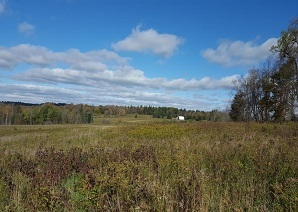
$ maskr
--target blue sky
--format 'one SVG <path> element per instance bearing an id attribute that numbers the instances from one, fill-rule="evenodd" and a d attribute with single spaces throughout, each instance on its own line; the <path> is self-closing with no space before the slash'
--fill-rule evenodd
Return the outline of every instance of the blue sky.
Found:
<path id="1" fill-rule="evenodd" d="M 199 110 L 226 109 L 229 105 L 232 97 L 233 81 L 247 73 L 250 68 L 257 67 L 270 55 L 270 47 L 276 43 L 281 31 L 286 29 L 291 19 L 298 16 L 298 2 L 293 0 L 265 0 L 235 1 L 209 0 L 109 0 L 0 0 L 0 93 L 2 101 L 21 101 L 35 103 L 50 102 L 83 103 L 94 105 L 142 105 L 165 106 Z"/>

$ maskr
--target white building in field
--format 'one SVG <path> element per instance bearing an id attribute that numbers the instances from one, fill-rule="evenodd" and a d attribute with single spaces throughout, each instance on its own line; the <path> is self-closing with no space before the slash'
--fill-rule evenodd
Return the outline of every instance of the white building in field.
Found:
<path id="1" fill-rule="evenodd" d="M 185 117 L 183 116 L 179 116 L 175 118 L 177 119 L 175 120 L 184 121 L 185 121 Z"/>

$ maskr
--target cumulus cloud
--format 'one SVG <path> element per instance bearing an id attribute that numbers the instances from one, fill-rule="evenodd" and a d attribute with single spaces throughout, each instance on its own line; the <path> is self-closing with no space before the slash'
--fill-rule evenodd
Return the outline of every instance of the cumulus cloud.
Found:
<path id="1" fill-rule="evenodd" d="M 102 72 L 95 72 L 91 73 L 86 71 L 72 69 L 52 68 L 35 68 L 22 73 L 16 74 L 12 77 L 17 80 L 32 82 L 39 82 L 54 84 L 62 84 L 60 83 L 81 85 L 85 86 L 102 88 L 103 83 L 109 86 L 120 86 L 135 89 L 153 89 L 176 91 L 195 91 L 204 90 L 227 89 L 231 89 L 235 80 L 239 78 L 239 75 L 233 75 L 228 77 L 224 77 L 220 79 L 214 79 L 207 77 L 200 79 L 193 79 L 189 80 L 183 79 L 177 79 L 171 80 L 164 78 L 146 78 L 143 71 L 131 69 L 132 70 L 106 70 Z"/>
<path id="2" fill-rule="evenodd" d="M 183 44 L 183 39 L 171 34 L 159 34 L 156 30 L 152 29 L 141 31 L 140 26 L 138 26 L 134 29 L 133 29 L 131 34 L 123 40 L 112 44 L 112 48 L 117 51 L 121 51 L 144 52 L 151 52 L 163 58 L 168 58 L 173 55 L 173 53 L 177 50 L 179 45 Z"/>
<path id="3" fill-rule="evenodd" d="M 233 86 L 233 82 L 239 78 L 239 75 L 231 75 L 233 76 L 224 77 L 220 79 L 213 79 L 209 77 L 205 77 L 199 80 L 195 79 L 189 80 L 181 79 L 177 79 L 163 82 L 164 87 L 171 89 L 182 90 L 204 90 L 225 89 L 231 89 Z"/>
<path id="4" fill-rule="evenodd" d="M 29 35 L 33 33 L 35 29 L 35 26 L 26 22 L 23 22 L 19 24 L 18 27 L 19 32 L 24 34 Z"/>
<path id="5" fill-rule="evenodd" d="M 102 104 L 107 105 L 113 104 L 118 105 L 140 105 L 163 106 L 170 106 L 180 108 L 192 109 L 200 107 L 201 110 L 211 110 L 218 107 L 214 103 L 214 101 L 202 98 L 196 98 L 192 99 L 184 97 L 179 97 L 162 93 L 143 91 L 120 89 L 112 87 L 110 89 L 82 88 L 80 87 L 64 88 L 48 85 L 38 85 L 17 83 L 19 84 L 0 84 L 0 94 L 3 100 L 12 101 L 18 101 L 34 103 L 52 102 L 75 103 L 73 104 L 84 103 L 94 105 Z M 224 103 L 218 100 L 218 104 L 222 104 Z"/>
<path id="6" fill-rule="evenodd" d="M 102 50 L 83 52 L 73 49 L 62 52 L 54 52 L 44 47 L 23 44 L 8 48 L 0 47 L 0 68 L 9 70 L 23 63 L 33 66 L 33 68 L 21 73 L 14 75 L 14 78 L 19 80 L 39 82 L 77 84 L 95 87 L 104 83 L 108 83 L 114 85 L 120 85 L 126 87 L 136 86 L 154 89 L 181 90 L 198 90 L 221 89 L 230 89 L 233 85 L 233 81 L 239 76 L 235 75 L 218 79 L 213 79 L 206 77 L 199 79 L 192 79 L 190 80 L 182 79 L 150 78 L 146 77 L 144 72 L 129 66 L 127 57 L 126 59 L 113 52 Z M 57 66 L 63 63 L 66 68 Z"/>
<path id="7" fill-rule="evenodd" d="M 109 64 L 111 62 L 114 64 L 126 64 L 128 59 L 121 57 L 117 54 L 113 52 L 105 50 L 82 52 L 76 49 L 71 49 L 64 52 L 54 52 L 44 47 L 25 44 L 20 45 L 8 48 L 0 46 L 0 68 L 7 70 L 12 69 L 21 63 L 25 63 L 30 65 L 39 66 L 53 66 L 59 63 L 65 64 L 73 68 L 81 70 L 82 69 L 89 71 L 93 71 L 106 70 L 106 65 L 104 64 Z"/>
<path id="8" fill-rule="evenodd" d="M 82 52 L 76 49 L 72 49 L 60 52 L 55 52 L 41 46 L 23 44 L 18 46 L 8 47 L 0 47 L 0 70 L 14 70 L 6 75 L 10 81 L 18 82 L 18 84 L 0 84 L 0 96 L 5 100 L 12 100 L 36 102 L 52 101 L 57 102 L 99 104 L 105 104 L 146 105 L 182 107 L 192 109 L 199 103 L 201 108 L 211 104 L 206 100 L 197 100 L 187 97 L 179 97 L 175 94 L 182 92 L 200 92 L 204 90 L 228 90 L 233 86 L 233 82 L 240 76 L 234 75 L 217 79 L 206 77 L 199 79 L 194 78 L 189 80 L 181 78 L 177 79 L 159 78 L 150 78 L 146 76 L 144 72 L 129 65 L 129 59 L 119 56 L 117 53 L 106 50 L 98 50 Z M 25 64 L 25 68 L 20 70 L 22 64 Z"/>
<path id="9" fill-rule="evenodd" d="M 228 67 L 237 66 L 243 66 L 245 67 L 255 65 L 261 61 L 265 59 L 271 54 L 270 50 L 271 46 L 275 45 L 277 42 L 277 38 L 270 38 L 263 43 L 259 45 L 256 44 L 252 41 L 246 42 L 240 41 L 236 41 L 232 42 L 227 40 L 222 40 L 216 49 L 209 48 L 201 52 L 202 56 L 210 62 L 213 63 Z"/>
<path id="10" fill-rule="evenodd" d="M 15 100 L 26 102 L 34 103 L 53 102 L 66 102 L 71 103 L 73 99 L 78 98 L 83 99 L 86 94 L 82 92 L 76 90 L 58 87 L 39 85 L 27 84 L 23 84 L 17 83 L 19 84 L 0 84 L 0 94 L 2 98 L 10 101 L 17 101 Z M 82 103 L 81 101 L 76 103 Z"/>

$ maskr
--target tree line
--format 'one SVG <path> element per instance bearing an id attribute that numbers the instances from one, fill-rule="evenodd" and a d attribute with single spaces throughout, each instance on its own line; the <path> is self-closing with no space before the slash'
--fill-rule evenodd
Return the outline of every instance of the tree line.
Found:
<path id="1" fill-rule="evenodd" d="M 232 121 L 276 121 L 280 122 L 287 121 L 297 121 L 298 105 L 298 33 L 298 18 L 294 18 L 290 23 L 287 30 L 281 32 L 281 36 L 278 40 L 277 44 L 271 47 L 272 56 L 269 57 L 259 68 L 255 68 L 249 71 L 247 75 L 235 82 L 235 94 L 231 104 L 231 108 L 229 114 Z"/>
<path id="2" fill-rule="evenodd" d="M 181 108 L 180 109 L 173 107 L 165 107 L 143 106 L 122 106 L 109 105 L 105 106 L 100 106 L 96 107 L 95 111 L 97 114 L 114 115 L 122 116 L 127 114 L 144 115 L 150 115 L 154 118 L 158 118 L 169 119 L 175 118 L 178 116 L 184 116 L 187 120 L 204 121 L 225 121 L 229 120 L 228 111 L 222 111 L 216 110 L 208 111 L 192 110 L 188 110 Z"/>
<path id="3" fill-rule="evenodd" d="M 128 114 L 132 114 L 136 117 L 139 115 L 150 115 L 154 118 L 172 119 L 178 116 L 184 116 L 187 120 L 202 121 L 229 121 L 229 116 L 228 111 L 221 111 L 217 110 L 207 111 L 192 110 L 180 109 L 172 107 L 137 106 L 128 106 L 106 105 L 92 106 L 84 104 L 76 104 L 54 103 L 34 104 L 18 102 L 0 102 L 0 125 L 19 125 L 26 124 L 24 125 L 43 124 L 79 124 L 92 123 L 95 116 L 103 115 L 107 117 L 116 116 L 124 116 Z"/>
<path id="4" fill-rule="evenodd" d="M 29 125 L 38 124 L 63 124 L 61 123 L 70 124 L 76 124 L 91 123 L 93 120 L 93 110 L 91 106 L 80 104 L 76 105 L 70 104 L 61 104 L 47 103 L 39 105 L 39 104 L 18 103 L 14 102 L 2 102 L 0 105 L 0 125 L 20 125 L 25 124 Z"/>

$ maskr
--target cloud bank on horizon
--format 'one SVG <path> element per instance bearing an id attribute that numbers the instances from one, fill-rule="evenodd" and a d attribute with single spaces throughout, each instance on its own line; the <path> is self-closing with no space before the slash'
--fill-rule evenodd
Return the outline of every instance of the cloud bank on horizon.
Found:
<path id="1" fill-rule="evenodd" d="M 14 0 L 0 0 L 0 28 L 6 27 L 0 46 L 0 101 L 19 101 L 35 103 L 49 102 L 82 103 L 97 105 L 140 105 L 163 106 L 200 110 L 224 109 L 228 107 L 235 81 L 249 70 L 271 55 L 270 48 L 278 41 L 276 34 L 263 36 L 262 42 L 258 33 L 253 34 L 253 38 L 258 38 L 259 42 L 244 36 L 237 39 L 231 39 L 223 33 L 214 36 L 214 33 L 190 27 L 196 21 L 204 27 L 205 21 L 211 26 L 219 20 L 214 20 L 206 14 L 210 19 L 195 19 L 198 15 L 197 11 L 202 3 L 194 6 L 180 3 L 178 8 L 188 7 L 188 11 L 178 10 L 172 5 L 173 11 L 169 10 L 165 19 L 164 10 L 156 10 L 156 17 L 150 16 L 144 12 L 140 12 L 136 22 L 142 21 L 150 27 L 127 24 L 130 17 L 134 18 L 139 14 L 123 10 L 128 7 L 125 3 L 117 9 L 112 3 L 108 11 L 103 4 L 86 6 L 88 2 L 78 0 L 73 2 L 63 1 L 58 4 L 63 6 L 51 9 L 50 5 L 57 5 L 57 2 L 45 1 L 44 5 L 38 5 L 44 9 L 31 11 L 27 4 L 20 3 L 19 11 L 13 12 L 18 9 L 17 4 L 13 4 Z M 126 22 L 116 21 L 110 23 L 104 19 L 118 20 L 125 13 Z M 66 6 L 69 10 L 69 19 L 64 14 Z M 78 8 L 82 9 L 82 14 L 78 18 L 77 13 Z M 168 8 L 167 4 L 160 3 L 160 8 Z M 92 27 L 97 24 L 91 20 L 99 21 L 98 28 Z M 26 15 L 21 15 L 23 11 L 28 11 Z M 102 12 L 96 11 L 103 6 Z M 152 5 L 148 2 L 143 1 L 148 6 Z M 108 18 L 109 11 L 113 14 Z"/>
<path id="2" fill-rule="evenodd" d="M 79 98 L 81 102 L 90 102 L 95 104 L 97 97 L 106 99 L 106 105 L 113 102 L 116 104 L 129 104 L 129 102 L 134 104 L 155 105 L 166 104 L 170 106 L 175 106 L 192 108 L 199 102 L 195 100 L 189 100 L 182 97 L 177 98 L 174 94 L 176 92 L 189 91 L 194 92 L 202 90 L 229 90 L 233 88 L 234 82 L 238 79 L 240 75 L 236 74 L 218 79 L 214 79 L 207 76 L 200 79 L 192 79 L 188 80 L 181 78 L 176 79 L 160 78 L 152 78 L 146 77 L 143 71 L 136 69 L 129 65 L 129 59 L 121 56 L 114 52 L 104 49 L 85 52 L 81 52 L 77 49 L 70 49 L 63 52 L 55 52 L 50 50 L 45 47 L 26 44 L 19 44 L 21 45 L 10 47 L 0 47 L 0 66 L 2 70 L 12 71 L 17 67 L 25 64 L 28 68 L 20 73 L 12 74 L 10 78 L 22 83 L 8 85 L 2 84 L 1 95 L 4 97 L 28 100 L 28 97 L 24 98 L 22 93 L 33 95 L 32 101 L 57 101 L 68 102 L 75 97 Z M 208 59 L 210 54 L 216 54 L 216 57 L 210 57 L 211 62 L 229 61 L 229 65 L 248 65 L 247 61 L 252 58 L 249 52 L 250 48 L 255 48 L 254 55 L 263 54 L 264 50 L 263 48 L 264 44 L 252 47 L 241 42 L 236 51 L 241 52 L 241 58 L 240 62 L 232 56 L 227 60 L 217 60 L 218 58 L 227 57 L 234 54 L 235 48 L 231 47 L 233 44 L 221 51 L 223 43 L 215 50 L 208 49 L 203 51 L 203 55 Z M 161 41 L 158 41 L 161 45 L 152 46 L 156 52 L 161 52 L 164 48 Z M 64 85 L 71 86 L 71 88 L 52 88 L 57 85 Z M 54 91 L 56 95 L 51 98 L 47 95 L 41 96 Z M 258 58 L 254 58 L 254 63 L 261 60 Z M 7 94 L 14 90 L 15 95 Z M 134 43 L 132 38 L 129 43 Z M 157 46 L 162 46 L 160 51 Z M 209 105 L 207 100 L 204 105 Z M 2 87 L 10 87 L 9 90 Z M 199 100 L 200 104 L 205 101 Z M 135 45 L 138 45 L 138 38 Z M 166 46 L 169 41 L 165 41 Z M 35 99 L 36 94 L 39 98 Z M 60 99 L 55 97 L 60 96 Z M 173 49 L 172 46 L 169 51 Z M 64 99 L 61 97 L 68 97 Z"/>
<path id="3" fill-rule="evenodd" d="M 213 79 L 207 76 L 200 79 L 194 79 L 187 80 L 183 78 L 174 79 L 160 78 L 148 78 L 143 71 L 136 69 L 129 65 L 129 58 L 122 57 L 115 52 L 104 49 L 81 52 L 77 49 L 70 49 L 63 52 L 55 52 L 44 47 L 26 44 L 10 47 L 0 47 L 0 69 L 11 71 L 24 64 L 30 67 L 22 72 L 11 75 L 11 79 L 23 83 L 9 84 L 2 83 L 1 95 L 9 99 L 19 99 L 24 101 L 43 102 L 50 101 L 71 102 L 75 99 L 80 99 L 76 103 L 87 102 L 95 104 L 98 98 L 106 104 L 117 104 L 152 105 L 156 106 L 165 105 L 179 107 L 193 108 L 198 104 L 206 106 L 210 104 L 207 100 L 197 100 L 174 96 L 175 92 L 209 90 L 229 90 L 233 88 L 235 82 L 241 75 L 236 74 L 218 79 Z M 245 43 L 240 41 L 231 42 L 225 41 L 219 44 L 216 50 L 208 49 L 202 51 L 202 55 L 211 62 L 226 66 L 251 65 L 260 61 L 260 54 L 264 59 L 269 53 L 269 47 L 276 43 L 276 39 L 272 38 L 260 45 L 252 46 L 252 42 Z M 128 51 L 145 52 L 149 51 L 163 58 L 169 58 L 178 49 L 178 45 L 183 45 L 183 39 L 171 34 L 159 34 L 153 29 L 142 31 L 137 26 L 128 37 L 121 41 L 112 44 L 113 49 L 117 51 Z M 35 29 L 33 25 L 23 22 L 19 27 L 19 31 L 26 34 Z M 64 85 L 70 88 L 54 87 Z M 24 99 L 23 92 L 28 95 Z M 63 68 L 58 66 L 63 63 Z M 220 101 L 227 101 L 226 99 Z"/>
<path id="4" fill-rule="evenodd" d="M 74 49 L 67 50 L 63 52 L 54 52 L 44 47 L 25 44 L 11 47 L 0 47 L 0 66 L 2 70 L 12 71 L 17 67 L 25 64 L 28 68 L 24 72 L 12 74 L 10 78 L 23 83 L 21 84 L 4 85 L 10 90 L 2 88 L 0 92 L 3 97 L 23 99 L 22 94 L 11 96 L 8 91 L 16 89 L 14 93 L 22 92 L 31 93 L 34 87 L 36 94 L 40 95 L 48 90 L 50 91 L 55 90 L 56 94 L 63 93 L 71 93 L 71 90 L 78 90 L 76 94 L 80 96 L 87 91 L 91 99 L 97 97 L 108 99 L 113 98 L 120 98 L 117 102 L 124 104 L 131 102 L 135 104 L 143 104 L 148 105 L 152 104 L 157 106 L 161 103 L 165 103 L 171 106 L 188 106 L 190 108 L 194 106 L 192 102 L 181 97 L 178 98 L 181 102 L 180 104 L 176 103 L 177 97 L 163 94 L 168 92 L 172 93 L 176 92 L 224 89 L 231 89 L 235 80 L 240 76 L 236 74 L 218 79 L 213 79 L 209 77 L 205 77 L 201 79 L 194 79 L 188 80 L 181 78 L 177 79 L 157 78 L 152 78 L 146 77 L 143 71 L 136 69 L 129 65 L 128 59 L 120 56 L 117 53 L 103 49 L 84 52 Z M 53 89 L 53 85 L 65 85 L 72 86 L 72 89 Z M 43 98 L 38 99 L 48 101 L 48 95 Z M 81 101 L 84 99 L 88 102 L 88 98 L 79 97 Z M 69 101 L 69 99 L 60 99 L 60 101 Z M 36 84 L 44 84 L 40 87 Z M 39 93 L 35 90 L 43 90 Z M 62 64 L 64 68 L 58 66 Z M 73 98 L 72 94 L 69 98 Z M 55 100 L 54 96 L 51 100 Z M 84 89 L 84 92 L 79 91 Z M 123 97 L 127 98 L 124 101 Z M 106 104 L 110 103 L 107 100 Z"/>

